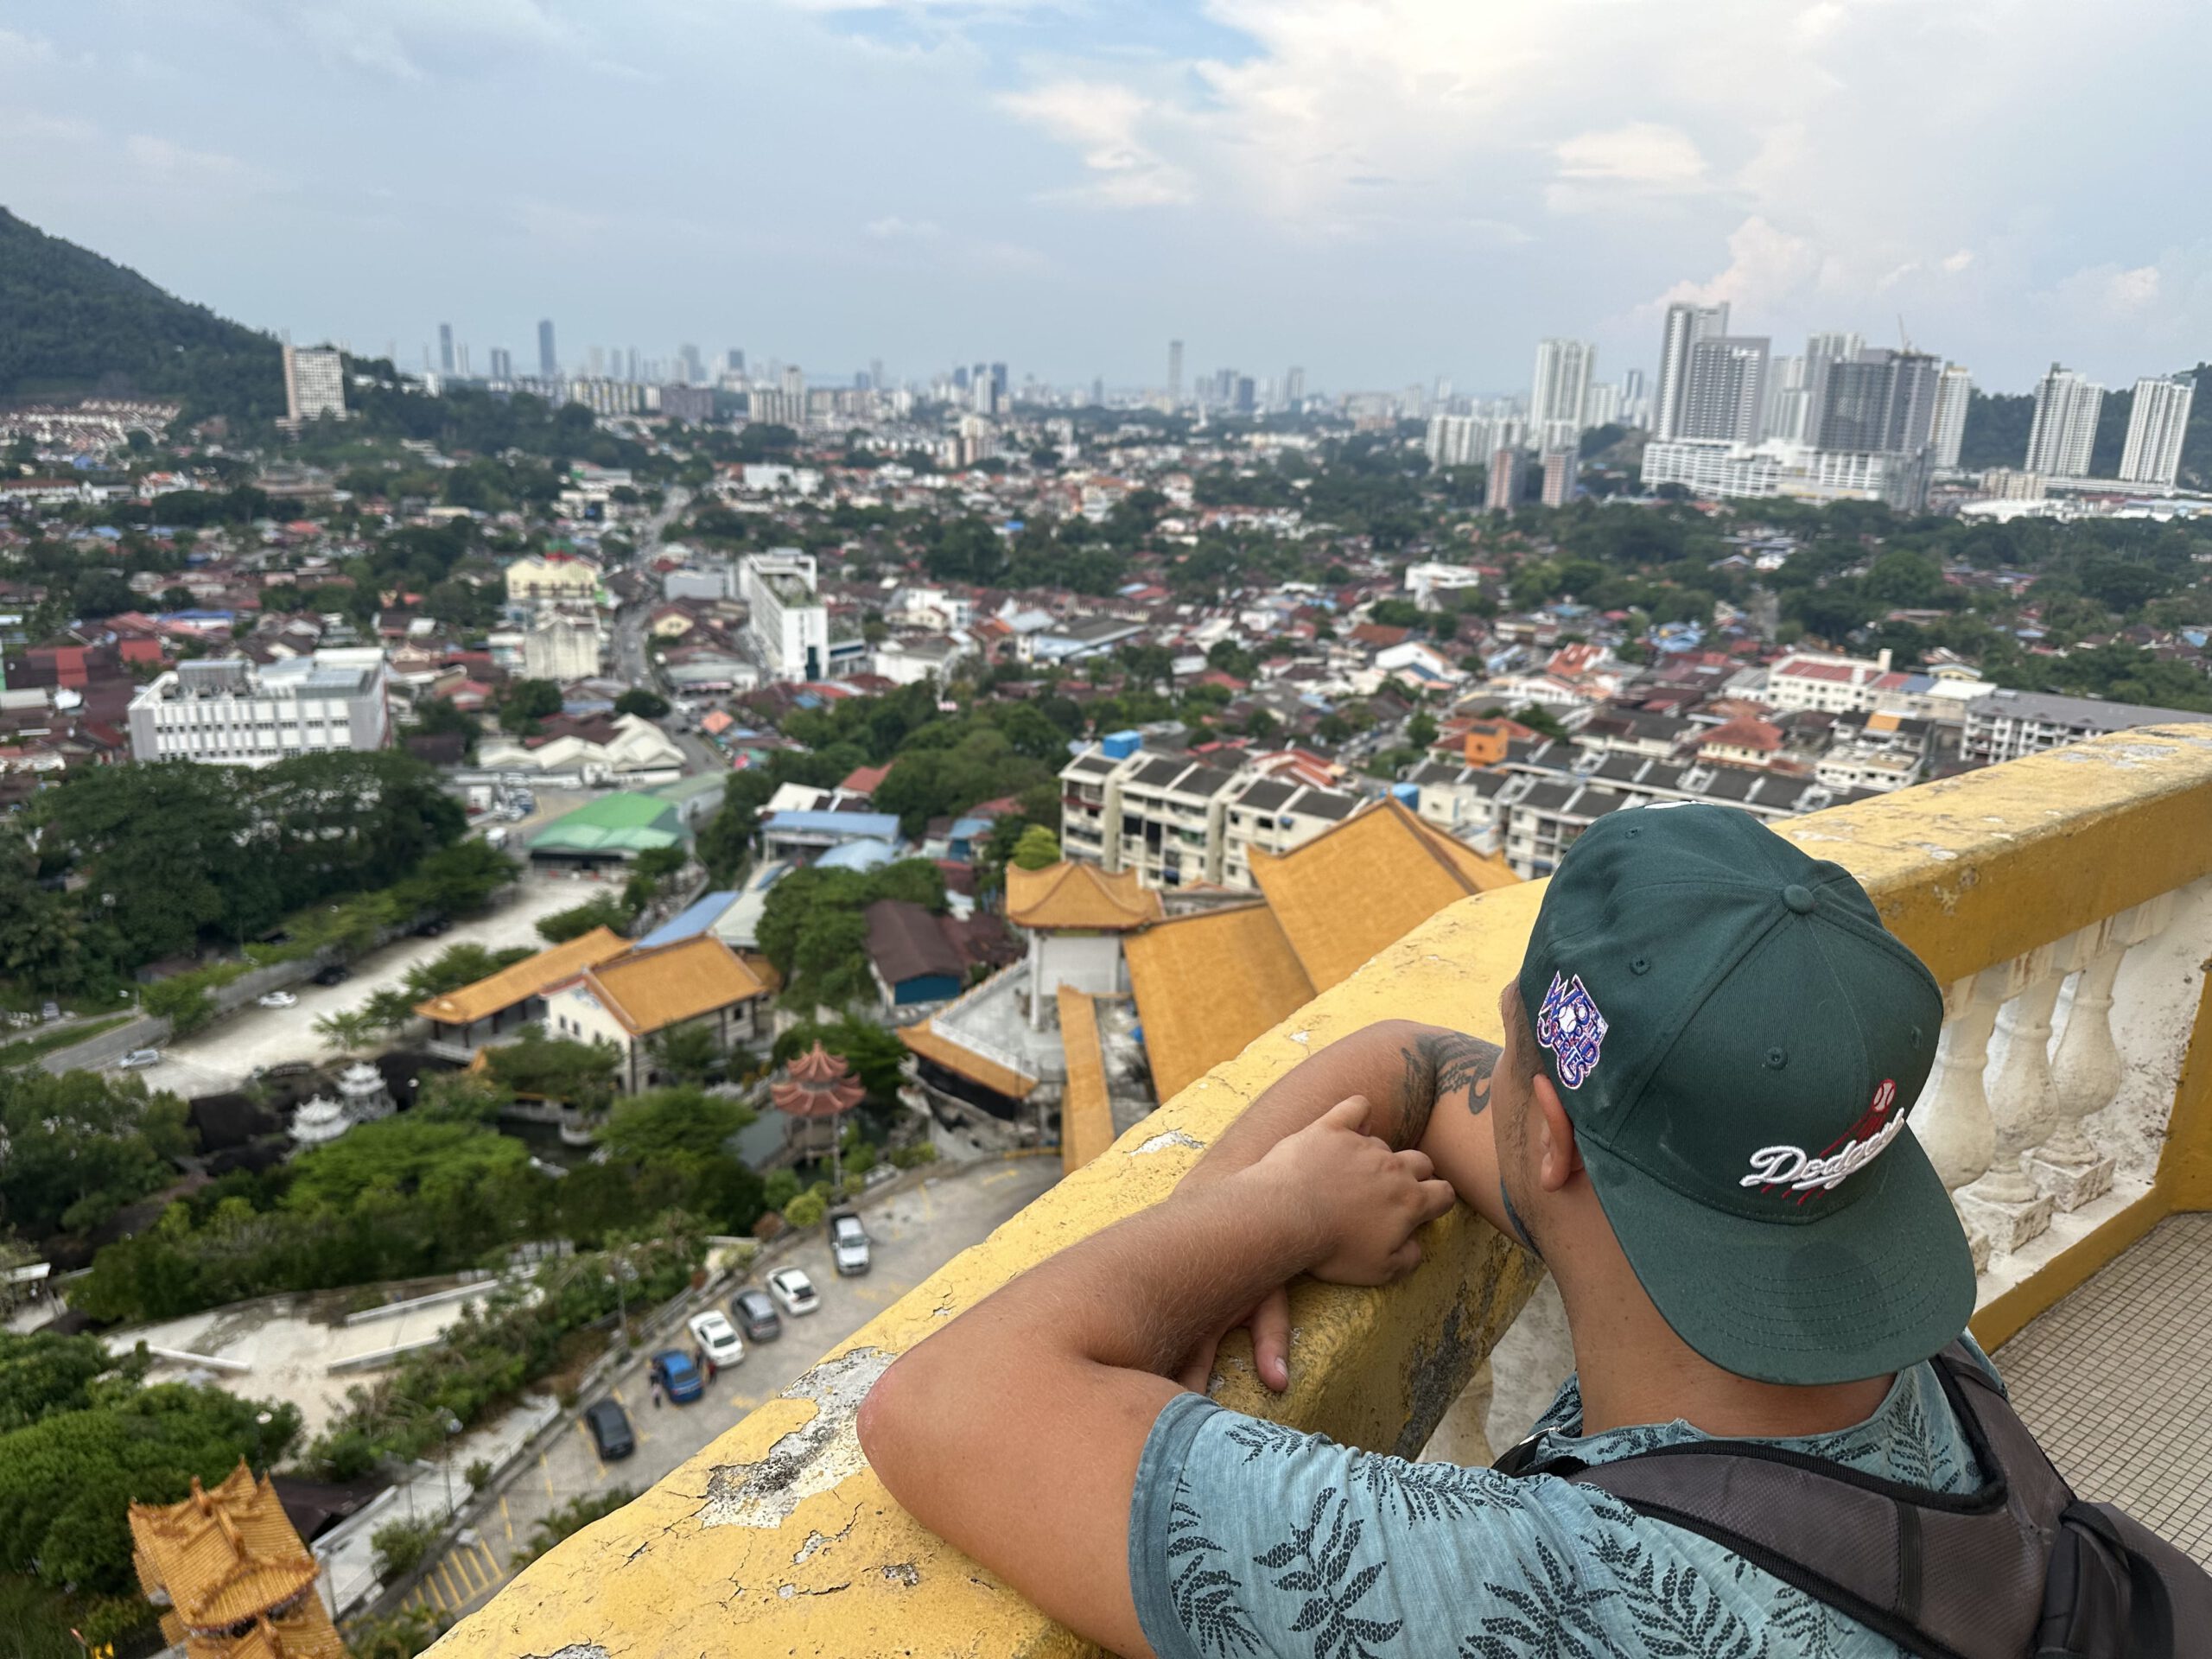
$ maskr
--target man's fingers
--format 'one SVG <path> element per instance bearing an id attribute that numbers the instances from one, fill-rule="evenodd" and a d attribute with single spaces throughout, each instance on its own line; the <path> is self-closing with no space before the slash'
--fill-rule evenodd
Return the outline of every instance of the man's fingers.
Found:
<path id="1" fill-rule="evenodd" d="M 1256 1369 L 1262 1383 L 1271 1390 L 1281 1394 L 1288 1386 L 1287 1357 L 1290 1333 L 1287 1287 L 1279 1286 L 1266 1295 L 1254 1311 L 1249 1320 Z"/>
<path id="2" fill-rule="evenodd" d="M 1205 1338 L 1198 1344 L 1175 1377 L 1179 1385 L 1191 1392 L 1202 1395 L 1208 1392 L 1219 1340 L 1217 1336 Z"/>
<path id="3" fill-rule="evenodd" d="M 1352 1095 L 1339 1102 L 1325 1115 L 1321 1121 L 1325 1125 L 1351 1128 L 1363 1133 L 1370 1108 L 1368 1098 L 1363 1095 Z"/>
<path id="4" fill-rule="evenodd" d="M 1394 1154 L 1399 1167 L 1417 1181 L 1426 1182 L 1434 1175 L 1434 1166 L 1427 1154 L 1417 1149 L 1408 1149 Z"/>
<path id="5" fill-rule="evenodd" d="M 1402 1277 L 1413 1271 L 1421 1259 L 1421 1248 L 1417 1241 L 1409 1239 L 1390 1254 L 1387 1264 L 1393 1279 Z"/>
<path id="6" fill-rule="evenodd" d="M 1435 1219 L 1448 1212 L 1458 1201 L 1457 1192 L 1449 1181 L 1439 1179 L 1421 1180 L 1418 1191 L 1421 1217 L 1423 1222 Z"/>

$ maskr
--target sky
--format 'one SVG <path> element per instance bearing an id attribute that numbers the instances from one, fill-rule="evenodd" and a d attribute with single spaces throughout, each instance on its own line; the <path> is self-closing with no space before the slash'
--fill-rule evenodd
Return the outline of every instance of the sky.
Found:
<path id="1" fill-rule="evenodd" d="M 1669 298 L 1728 299 L 1735 328 L 1794 351 L 1818 327 L 1911 343 L 1968 365 L 1985 390 L 2022 391 L 2054 359 L 2120 385 L 2212 358 L 2212 235 L 2202 215 L 2212 109 L 2202 90 L 2212 7 L 2185 0 L 0 0 L 0 205 L 245 323 L 419 363 L 445 321 L 483 368 L 494 345 L 534 365 L 536 320 L 550 316 L 570 365 L 594 343 L 668 357 L 680 340 L 840 378 L 877 360 L 900 378 L 987 359 L 1058 384 L 1164 385 L 1167 340 L 1184 339 L 1190 377 L 1229 365 L 1263 378 L 1300 364 L 1316 390 L 1393 389 L 1443 376 L 1478 396 L 1523 390 L 1540 336 L 1595 340 L 1600 379 L 1653 366 Z"/>

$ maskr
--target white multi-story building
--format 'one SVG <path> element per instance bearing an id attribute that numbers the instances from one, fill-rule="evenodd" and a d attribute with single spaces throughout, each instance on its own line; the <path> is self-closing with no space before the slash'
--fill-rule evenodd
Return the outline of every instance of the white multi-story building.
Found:
<path id="1" fill-rule="evenodd" d="M 1675 436 L 1751 443 L 1758 442 L 1764 410 L 1770 342 L 1766 338 L 1714 335 L 1700 337 L 1692 346 Z"/>
<path id="2" fill-rule="evenodd" d="M 326 416 L 340 420 L 346 418 L 343 355 L 334 348 L 296 348 L 287 341 L 282 349 L 289 423 L 296 425 Z"/>
<path id="3" fill-rule="evenodd" d="M 828 612 L 817 595 L 817 565 L 814 557 L 796 549 L 782 549 L 741 556 L 739 564 L 740 596 L 750 607 L 747 631 L 771 681 L 805 681 L 823 678 L 829 670 Z"/>
<path id="4" fill-rule="evenodd" d="M 1891 653 L 1886 648 L 1873 660 L 1808 652 L 1798 653 L 1777 661 L 1769 671 L 1764 701 L 1778 709 L 1839 713 L 1871 711 L 1876 705 L 1885 680 L 1904 677 L 1891 675 Z"/>
<path id="5" fill-rule="evenodd" d="M 602 633 L 596 614 L 550 609 L 539 616 L 522 636 L 522 665 L 525 677 L 562 683 L 588 677 L 600 672 Z"/>
<path id="6" fill-rule="evenodd" d="M 1405 588 L 1413 602 L 1424 609 L 1438 609 L 1441 607 L 1440 594 L 1479 588 L 1483 578 L 1480 572 L 1470 566 L 1436 562 L 1419 562 L 1408 566 L 1404 577 Z"/>
<path id="7" fill-rule="evenodd" d="M 1702 339 L 1726 334 L 1730 308 L 1726 302 L 1708 308 L 1680 302 L 1668 306 L 1653 402 L 1651 435 L 1655 439 L 1665 441 L 1682 435 L 1681 421 L 1694 346 Z"/>
<path id="8" fill-rule="evenodd" d="M 1961 741 L 1960 757 L 1970 765 L 1993 765 L 2102 734 L 2154 724 L 2212 721 L 2212 715 L 2048 694 L 1999 690 L 1969 704 Z"/>
<path id="9" fill-rule="evenodd" d="M 1765 413 L 1761 426 L 1761 438 L 1797 442 L 1805 439 L 1808 416 L 1808 359 L 1803 355 L 1783 354 L 1770 359 Z"/>
<path id="10" fill-rule="evenodd" d="M 1958 467 L 1972 391 L 1971 373 L 1965 366 L 1951 363 L 1943 369 L 1937 381 L 1930 434 L 1930 461 L 1936 468 L 1948 470 Z"/>
<path id="11" fill-rule="evenodd" d="M 1621 389 L 1612 383 L 1593 383 L 1587 388 L 1582 408 L 1581 425 L 1586 430 L 1617 423 L 1621 418 L 1623 404 Z"/>
<path id="12" fill-rule="evenodd" d="M 1487 461 L 1489 423 L 1476 416 L 1440 415 L 1432 416 L 1427 424 L 1426 449 L 1433 470 L 1480 464 Z"/>
<path id="13" fill-rule="evenodd" d="M 1538 342 L 1529 415 L 1530 430 L 1541 448 L 1570 447 L 1580 435 L 1594 363 L 1595 346 L 1590 341 L 1548 337 Z"/>
<path id="14" fill-rule="evenodd" d="M 1774 440 L 1756 446 L 1715 441 L 1677 440 L 1648 444 L 1643 454 L 1641 477 L 1648 490 L 1675 483 L 1698 495 L 1718 498 L 1785 498 L 1820 502 L 1847 499 L 1885 500 L 1904 507 L 1916 507 L 1924 493 L 1926 469 L 1923 456 L 1819 450 Z"/>
<path id="15" fill-rule="evenodd" d="M 375 750 L 388 746 L 391 734 L 386 664 L 380 648 L 316 650 L 313 654 L 264 665 L 240 658 L 186 661 L 139 689 L 129 705 L 127 716 L 134 759 L 142 761 L 182 759 L 201 763 L 259 766 L 302 753 Z"/>
<path id="16" fill-rule="evenodd" d="M 2037 385 L 2034 417 L 2023 470 L 2049 478 L 2082 478 L 2089 475 L 2094 438 L 2104 388 L 2078 373 L 2055 364 Z"/>
<path id="17" fill-rule="evenodd" d="M 2195 390 L 2194 377 L 2141 378 L 2135 383 L 2130 419 L 2119 475 L 2124 480 L 2171 486 L 2176 480 Z"/>

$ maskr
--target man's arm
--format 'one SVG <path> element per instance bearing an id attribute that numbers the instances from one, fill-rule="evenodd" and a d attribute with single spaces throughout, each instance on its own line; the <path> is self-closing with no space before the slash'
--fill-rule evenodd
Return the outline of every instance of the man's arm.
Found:
<path id="1" fill-rule="evenodd" d="M 1455 1201 L 1419 1152 L 1395 1152 L 1360 1130 L 1368 1103 L 1347 1099 L 1250 1165 L 1084 1239 L 1001 1288 L 895 1362 L 863 1402 L 857 1426 L 863 1450 L 893 1495 L 922 1523 L 1001 1575 L 1046 1613 L 1120 1653 L 1147 1654 L 1128 1579 L 1128 1520 L 1138 1464 L 1154 1418 L 1179 1390 L 1165 1374 L 1209 1332 L 1297 1273 L 1315 1269 L 1343 1282 L 1382 1283 L 1409 1269 L 1420 1255 L 1411 1234 Z"/>

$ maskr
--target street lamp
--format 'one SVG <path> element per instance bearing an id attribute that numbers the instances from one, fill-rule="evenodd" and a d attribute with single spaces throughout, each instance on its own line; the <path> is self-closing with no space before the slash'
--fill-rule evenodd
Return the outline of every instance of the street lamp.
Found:
<path id="1" fill-rule="evenodd" d="M 447 1515 L 449 1520 L 454 1510 L 451 1468 L 453 1438 L 462 1431 L 463 1426 L 458 1417 L 448 1413 L 444 1421 L 443 1427 L 445 1437 L 444 1446 L 445 1479 L 448 1504 Z"/>
<path id="2" fill-rule="evenodd" d="M 255 1421 L 254 1461 L 257 1464 L 264 1462 L 264 1455 L 262 1431 L 273 1421 L 273 1414 L 270 1411 L 264 1409 L 256 1414 Z"/>

